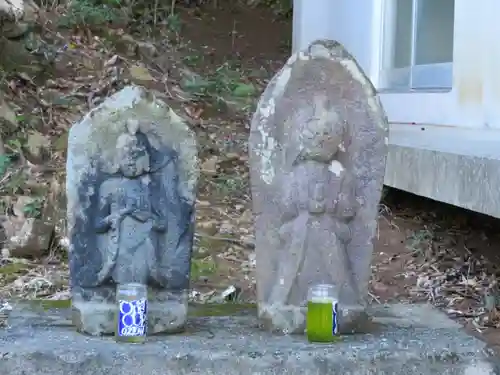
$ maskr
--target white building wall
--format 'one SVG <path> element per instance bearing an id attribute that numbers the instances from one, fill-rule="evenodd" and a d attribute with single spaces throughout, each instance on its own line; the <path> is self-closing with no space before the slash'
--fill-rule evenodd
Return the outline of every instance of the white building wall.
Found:
<path id="1" fill-rule="evenodd" d="M 381 0 L 294 0 L 294 14 L 293 40 L 292 47 L 293 51 L 307 47 L 312 41 L 323 38 L 334 39 L 342 43 L 356 58 L 361 66 L 367 71 L 371 70 L 372 52 L 372 44 L 371 39 L 374 9 L 380 8 Z"/>
<path id="2" fill-rule="evenodd" d="M 478 129 L 491 128 L 500 129 L 500 44 L 498 40 L 500 33 L 500 0 L 490 0 L 472 1 L 468 0 L 456 0 L 455 16 L 453 82 L 453 89 L 449 92 L 382 93 L 381 98 L 391 123 L 412 124 L 440 125 Z M 294 27 L 293 46 L 294 50 L 304 48 L 312 41 L 319 38 L 338 39 L 355 57 L 377 87 L 381 58 L 382 32 L 384 0 L 294 0 Z"/>

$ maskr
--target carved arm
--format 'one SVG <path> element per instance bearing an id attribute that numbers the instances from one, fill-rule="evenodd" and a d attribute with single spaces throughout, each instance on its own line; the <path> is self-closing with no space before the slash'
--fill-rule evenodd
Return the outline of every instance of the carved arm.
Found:
<path id="1" fill-rule="evenodd" d="M 321 214 L 326 211 L 326 207 L 325 196 L 324 192 L 326 188 L 325 183 L 321 182 L 314 182 L 310 187 L 312 189 L 310 198 L 308 202 L 308 211 L 313 214 Z"/>
<path id="2" fill-rule="evenodd" d="M 94 224 L 95 230 L 99 233 L 105 233 L 110 230 L 113 225 L 124 216 L 132 212 L 132 208 L 125 208 L 120 210 L 116 213 L 111 213 L 111 195 L 104 196 L 106 197 L 101 197 L 99 202 L 98 213 L 96 216 L 96 220 Z"/>
<path id="3" fill-rule="evenodd" d="M 110 229 L 112 222 L 110 218 L 110 213 L 111 203 L 108 195 L 104 197 L 100 197 L 99 201 L 98 212 L 96 216 L 95 225 L 94 223 L 95 229 L 98 233 L 105 233 Z"/>
<path id="4" fill-rule="evenodd" d="M 153 229 L 156 231 L 161 232 L 165 232 L 167 228 L 166 221 L 165 217 L 164 216 L 160 210 L 155 207 L 155 205 L 152 205 L 153 221 Z"/>
<path id="5" fill-rule="evenodd" d="M 134 210 L 130 212 L 130 215 L 136 220 L 142 223 L 144 223 L 150 219 L 151 219 L 151 215 L 149 212 L 142 210 Z"/>
<path id="6" fill-rule="evenodd" d="M 341 186 L 338 203 L 336 207 L 336 213 L 339 217 L 347 222 L 353 219 L 359 207 L 359 203 L 356 199 L 355 188 L 355 181 L 351 174 L 346 174 L 341 182 Z"/>

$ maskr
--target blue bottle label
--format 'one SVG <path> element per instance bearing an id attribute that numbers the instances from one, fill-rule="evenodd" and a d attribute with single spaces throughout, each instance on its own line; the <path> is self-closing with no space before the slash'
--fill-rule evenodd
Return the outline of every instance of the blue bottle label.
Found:
<path id="1" fill-rule="evenodd" d="M 147 325 L 147 299 L 140 299 L 131 301 L 121 300 L 119 302 L 118 325 L 118 336 L 142 336 L 146 335 Z"/>
<path id="2" fill-rule="evenodd" d="M 338 304 L 337 302 L 333 302 L 332 305 L 332 331 L 333 335 L 337 335 L 338 331 Z"/>

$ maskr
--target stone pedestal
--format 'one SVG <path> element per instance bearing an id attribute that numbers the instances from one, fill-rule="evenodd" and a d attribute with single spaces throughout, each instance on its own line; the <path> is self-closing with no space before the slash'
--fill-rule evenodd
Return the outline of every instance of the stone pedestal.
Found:
<path id="1" fill-rule="evenodd" d="M 245 311 L 235 316 L 201 317 L 190 317 L 185 334 L 150 337 L 144 345 L 115 343 L 113 338 L 97 338 L 77 334 L 71 324 L 69 310 L 35 312 L 27 306 L 17 306 L 9 319 L 9 328 L 2 329 L 0 337 L 1 369 L 4 374 L 57 375 L 149 375 L 153 374 L 170 375 L 198 374 L 213 375 L 279 375 L 343 375 L 347 374 L 420 375 L 440 374 L 457 375 L 497 375 L 494 361 L 487 356 L 484 343 L 464 333 L 459 325 L 428 306 L 395 305 L 376 307 L 370 333 L 364 334 L 343 336 L 340 342 L 329 345 L 308 343 L 303 335 L 273 335 L 261 329 L 256 317 L 256 311 Z M 190 308 L 190 314 L 200 315 L 196 309 Z"/>
<path id="2" fill-rule="evenodd" d="M 72 303 L 72 320 L 76 328 L 81 332 L 96 336 L 104 334 L 110 335 L 115 333 L 116 328 L 116 319 L 115 315 L 118 304 L 107 301 L 83 301 L 76 299 Z M 151 301 L 148 305 L 148 329 L 150 333 L 175 333 L 183 331 L 186 323 L 187 315 L 187 294 L 183 294 L 178 297 L 160 300 L 156 298 Z"/>

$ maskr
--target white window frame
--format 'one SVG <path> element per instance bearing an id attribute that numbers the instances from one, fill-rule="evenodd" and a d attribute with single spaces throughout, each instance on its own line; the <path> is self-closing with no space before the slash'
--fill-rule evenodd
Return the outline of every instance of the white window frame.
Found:
<path id="1" fill-rule="evenodd" d="M 394 36 L 396 25 L 394 14 L 396 7 L 393 6 L 395 0 L 383 0 L 382 11 L 382 25 L 381 66 L 379 78 L 379 86 L 381 91 L 410 91 L 414 90 L 433 91 L 440 90 L 449 91 L 452 87 L 452 80 L 453 62 L 445 63 L 415 65 L 418 20 L 419 0 L 412 0 L 412 33 L 411 62 L 409 67 L 401 68 L 391 68 L 394 45 Z"/>

